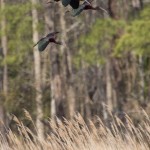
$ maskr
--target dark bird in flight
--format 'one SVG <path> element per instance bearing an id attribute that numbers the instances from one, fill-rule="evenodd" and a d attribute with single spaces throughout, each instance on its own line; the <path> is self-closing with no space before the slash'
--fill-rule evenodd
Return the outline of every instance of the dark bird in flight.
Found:
<path id="1" fill-rule="evenodd" d="M 108 14 L 108 12 L 104 9 L 98 6 L 94 7 L 95 6 L 92 6 L 91 2 L 94 0 L 89 1 L 87 0 L 83 2 L 78 8 L 73 10 L 72 12 L 72 16 L 75 16 L 73 17 L 77 16 L 85 10 L 101 10 Z"/>
<path id="2" fill-rule="evenodd" d="M 80 1 L 84 1 L 82 0 L 53 0 L 56 2 L 61 1 L 64 7 L 68 6 L 69 4 L 73 9 L 77 9 L 79 7 L 80 3 Z M 50 2 L 46 2 L 48 3 L 52 3 L 51 0 Z M 88 0 L 84 0 L 86 1 Z"/>
<path id="3" fill-rule="evenodd" d="M 70 4 L 71 0 L 52 0 L 56 2 L 62 1 L 63 6 L 65 7 Z M 52 3 L 52 1 L 48 1 L 47 3 Z"/>
<path id="4" fill-rule="evenodd" d="M 89 4 L 91 4 L 87 1 L 89 0 L 71 0 L 70 3 L 69 3 L 72 8 L 75 9 L 79 8 L 80 4 L 80 1 L 84 1 Z"/>
<path id="5" fill-rule="evenodd" d="M 50 33 L 46 36 L 40 39 L 33 47 L 36 47 L 34 46 L 38 45 L 38 50 L 40 51 L 44 51 L 46 47 L 47 47 L 49 43 L 54 43 L 60 45 L 63 43 L 56 41 L 56 34 L 60 33 L 58 32 L 52 32 L 54 33 Z"/>

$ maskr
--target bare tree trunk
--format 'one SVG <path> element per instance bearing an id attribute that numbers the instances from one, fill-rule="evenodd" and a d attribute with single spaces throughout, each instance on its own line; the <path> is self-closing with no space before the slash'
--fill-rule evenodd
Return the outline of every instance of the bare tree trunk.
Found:
<path id="1" fill-rule="evenodd" d="M 55 44 L 51 44 L 49 48 L 50 58 L 50 91 L 51 102 L 50 111 L 50 115 L 52 119 L 55 119 L 56 114 L 58 117 L 60 113 L 63 114 L 62 109 L 61 111 L 60 106 L 62 102 L 63 97 L 62 94 L 62 81 L 61 77 L 60 62 L 60 55 L 56 45 Z M 49 14 L 49 7 L 44 14 L 45 23 L 50 30 L 51 28 L 53 32 L 55 28 L 55 22 L 57 21 L 57 17 L 55 21 L 55 17 L 56 13 L 55 9 L 57 4 L 54 4 L 49 6 L 51 10 L 50 9 L 51 14 L 50 12 Z M 48 32 L 48 29 L 47 30 Z"/>
<path id="2" fill-rule="evenodd" d="M 143 4 L 141 0 L 132 0 L 132 5 L 133 9 L 132 7 L 132 12 L 134 16 L 136 16 L 140 13 L 138 13 L 143 6 Z"/>
<path id="3" fill-rule="evenodd" d="M 35 82 L 36 98 L 36 114 L 37 112 L 36 120 L 36 124 L 38 133 L 38 137 L 40 138 L 44 138 L 44 127 L 41 121 L 43 117 L 42 102 L 42 97 L 41 80 L 41 65 L 40 54 L 37 48 L 34 48 L 34 64 L 35 78 Z M 38 18 L 38 13 L 35 7 L 35 5 L 39 4 L 38 3 L 37 0 L 31 0 L 32 4 L 32 19 L 33 35 L 33 43 L 36 43 L 39 39 L 38 30 L 37 32 Z"/>
<path id="4" fill-rule="evenodd" d="M 139 88 L 139 98 L 141 103 L 144 103 L 144 98 L 145 100 L 144 95 L 144 89 L 145 85 L 144 80 L 144 71 L 143 64 L 143 60 L 142 56 L 139 56 L 139 69 L 138 67 L 139 75 L 139 83 L 140 87 Z"/>
<path id="5" fill-rule="evenodd" d="M 49 48 L 47 49 L 50 49 L 50 67 L 51 65 L 50 69 L 51 67 L 50 82 L 50 101 L 51 99 L 50 104 L 50 113 L 51 119 L 53 119 L 54 121 L 56 114 L 56 99 L 57 97 L 55 92 L 59 92 L 59 90 L 54 88 L 58 87 L 56 86 L 58 85 L 55 78 L 55 73 L 52 72 L 54 72 L 53 67 L 53 63 L 56 62 L 57 62 L 57 52 L 55 47 L 52 47 L 52 48 L 55 52 L 53 52 L 52 53 L 51 48 L 47 47 Z M 54 27 L 54 20 L 52 23 L 51 19 L 52 21 L 52 16 L 53 14 L 54 16 L 54 12 L 52 13 L 50 14 L 49 15 L 49 11 L 48 9 L 44 11 L 44 17 L 45 23 L 46 27 L 45 25 L 46 34 L 50 31 L 48 31 L 49 29 Z M 56 7 L 52 8 L 52 7 L 51 5 L 50 9 L 53 9 L 53 10 L 54 11 L 54 9 Z M 46 58 L 47 53 L 43 53 L 46 55 L 44 55 Z M 56 67 L 54 64 L 54 67 L 58 68 L 56 64 Z M 55 55 L 53 54 L 55 53 Z M 44 0 L 43 1 L 44 3 Z"/>
<path id="6" fill-rule="evenodd" d="M 66 112 L 67 118 L 72 118 L 74 114 L 75 110 L 75 95 L 71 79 L 72 77 L 72 69 L 71 56 L 70 51 L 66 45 L 65 42 L 68 40 L 67 35 L 67 31 L 66 31 L 67 29 L 64 10 L 62 5 L 60 5 L 60 23 L 61 29 L 63 32 L 61 40 L 62 40 L 63 44 L 61 47 L 61 51 L 63 56 L 63 74 L 65 87 L 66 101 L 67 105 Z"/>
<path id="7" fill-rule="evenodd" d="M 83 71 L 82 78 L 84 86 L 83 85 L 84 91 L 84 100 L 81 101 L 84 101 L 84 106 L 83 106 L 85 109 L 85 113 L 84 117 L 87 119 L 90 119 L 91 117 L 90 101 L 90 97 L 89 97 L 87 88 L 86 73 L 86 66 L 83 60 L 82 63 L 82 69 Z"/>
<path id="8" fill-rule="evenodd" d="M 135 8 L 140 8 L 141 7 L 140 4 L 140 0 L 132 0 L 132 6 Z"/>
<path id="9" fill-rule="evenodd" d="M 1 40 L 3 52 L 4 60 L 5 60 L 7 56 L 8 46 L 7 48 L 7 43 L 6 28 L 6 24 L 5 17 L 4 14 L 1 22 L 2 37 Z M 3 91 L 5 96 L 7 96 L 8 90 L 8 75 L 7 71 L 8 73 L 7 64 L 5 61 L 4 65 L 3 76 Z M 3 10 L 5 6 L 5 4 L 4 0 L 1 0 L 1 9 Z"/>
<path id="10" fill-rule="evenodd" d="M 8 70 L 6 60 L 8 48 L 7 45 L 7 41 L 6 28 L 6 24 L 5 15 L 2 16 L 1 25 L 1 30 L 2 34 L 1 41 L 3 56 L 4 61 L 3 72 L 3 80 L 2 78 L 3 82 L 2 87 L 1 91 L 2 90 L 4 95 L 4 99 L 2 100 L 1 98 L 2 102 L 0 102 L 0 121 L 3 121 L 1 122 L 5 123 L 5 111 L 3 103 L 4 103 L 4 100 L 6 100 L 8 93 Z M 1 10 L 3 11 L 5 7 L 5 1 L 3 0 L 1 0 Z M 0 122 L 0 131 L 3 133 L 4 133 L 4 127 Z"/>
<path id="11" fill-rule="evenodd" d="M 122 17 L 127 18 L 129 12 L 127 11 L 129 11 L 130 3 L 129 4 L 130 0 L 129 1 L 127 0 L 117 1 L 119 0 L 108 0 L 108 10 L 111 18 L 118 19 Z"/>
<path id="12" fill-rule="evenodd" d="M 111 73 L 111 64 L 110 59 L 107 59 L 106 66 L 106 94 L 107 104 L 110 110 L 111 112 L 113 108 L 112 97 L 112 88 Z"/>
<path id="13" fill-rule="evenodd" d="M 49 66 L 49 57 L 50 59 L 49 54 L 49 50 L 48 52 L 49 47 L 47 47 L 47 49 L 43 54 L 42 61 L 43 59 L 43 64 L 42 69 L 43 67 L 42 72 L 42 82 L 43 86 L 41 86 L 45 89 L 44 87 L 47 85 L 47 74 L 49 70 L 47 69 L 51 68 L 47 66 Z M 45 35 L 49 32 L 49 28 L 53 26 L 53 22 L 50 20 L 52 20 L 51 16 L 48 11 L 50 10 L 48 9 L 47 8 L 44 12 L 45 29 Z M 56 107 L 54 99 L 51 98 L 52 94 L 53 95 L 51 91 L 50 94 L 50 99 L 51 101 L 50 112 L 51 110 L 50 115 L 53 119 L 56 114 Z M 52 84 L 51 82 L 53 81 L 50 81 L 50 89 L 52 92 Z M 45 1 L 43 0 L 43 4 Z M 51 62 L 51 59 L 50 60 Z M 51 80 L 51 77 L 50 78 Z"/>
<path id="14" fill-rule="evenodd" d="M 52 80 L 52 77 L 51 79 L 51 109 L 50 107 L 51 113 L 50 111 L 51 119 L 53 119 L 54 121 L 56 114 L 56 105 L 55 92 L 55 85 L 54 81 L 56 80 Z"/>
<path id="15" fill-rule="evenodd" d="M 54 46 L 53 48 L 51 48 L 50 52 L 51 68 L 51 116 L 54 120 L 55 115 L 58 114 L 59 116 L 60 109 L 59 111 L 59 106 L 62 101 L 62 91 L 61 86 L 62 88 L 62 83 L 60 75 L 60 62 L 59 58 L 60 60 L 59 55 L 57 50 Z"/>

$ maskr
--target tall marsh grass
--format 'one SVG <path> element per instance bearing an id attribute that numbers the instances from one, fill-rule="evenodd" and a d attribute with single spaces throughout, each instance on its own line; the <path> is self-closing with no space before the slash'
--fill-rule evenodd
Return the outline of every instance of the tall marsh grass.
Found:
<path id="1" fill-rule="evenodd" d="M 50 119 L 48 123 L 49 128 L 49 132 L 45 136 L 45 140 L 38 137 L 36 132 L 37 130 L 32 119 L 27 111 L 25 111 L 26 117 L 30 120 L 34 127 L 34 131 L 32 131 L 27 127 L 20 121 L 15 117 L 14 118 L 18 130 L 18 134 L 9 129 L 6 136 L 0 134 L 0 150 L 150 150 L 150 120 L 148 115 L 144 111 L 144 119 L 140 123 L 135 126 L 133 122 L 128 115 L 124 115 L 124 121 L 122 121 L 116 116 L 111 116 L 110 122 L 107 123 L 107 127 L 102 120 L 98 117 L 92 120 L 88 120 L 88 126 L 80 115 L 78 113 L 74 118 L 74 119 L 70 121 L 65 119 L 61 120 L 60 121 L 57 117 L 55 121 Z"/>

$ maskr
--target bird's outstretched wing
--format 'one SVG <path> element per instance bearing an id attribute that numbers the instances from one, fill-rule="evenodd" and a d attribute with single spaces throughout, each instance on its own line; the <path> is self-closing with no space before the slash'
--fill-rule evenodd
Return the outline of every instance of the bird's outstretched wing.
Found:
<path id="1" fill-rule="evenodd" d="M 77 9 L 79 7 L 80 1 L 81 0 L 71 0 L 70 5 L 73 9 Z"/>
<path id="2" fill-rule="evenodd" d="M 63 7 L 64 5 L 66 7 L 69 3 L 70 5 L 71 0 L 62 0 Z"/>
<path id="3" fill-rule="evenodd" d="M 54 36 L 59 33 L 61 32 L 55 31 L 57 32 L 54 32 L 47 34 L 46 38 L 47 37 Z"/>
<path id="4" fill-rule="evenodd" d="M 77 16 L 84 10 L 85 4 L 84 3 L 77 8 L 78 9 L 73 9 L 72 11 L 72 15 L 73 17 Z"/>

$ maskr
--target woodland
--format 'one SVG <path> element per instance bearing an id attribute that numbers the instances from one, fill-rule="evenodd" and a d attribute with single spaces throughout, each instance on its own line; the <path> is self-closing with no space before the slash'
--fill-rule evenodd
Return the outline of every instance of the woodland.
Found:
<path id="1" fill-rule="evenodd" d="M 128 114 L 136 125 L 143 120 L 142 109 L 149 115 L 150 113 L 150 23 L 150 0 L 92 0 L 92 6 L 99 6 L 107 11 L 108 13 L 102 10 L 86 10 L 74 18 L 71 14 L 71 7 L 65 7 L 59 2 L 47 3 L 47 0 L 0 0 L 0 132 L 5 133 L 8 128 L 18 132 L 14 121 L 14 117 L 18 118 L 28 127 L 32 129 L 33 127 L 30 122 L 25 116 L 29 113 L 35 123 L 38 131 L 38 136 L 42 137 L 49 132 L 48 119 L 56 120 L 56 115 L 60 120 L 64 118 L 69 120 L 73 119 L 75 115 L 79 113 L 87 123 L 89 119 L 93 119 L 97 116 L 103 120 L 106 126 L 110 127 L 111 114 L 117 116 L 123 121 L 125 114 Z M 63 43 L 60 45 L 50 43 L 44 51 L 40 52 L 37 46 L 33 47 L 41 38 L 58 30 L 57 39 Z"/>

